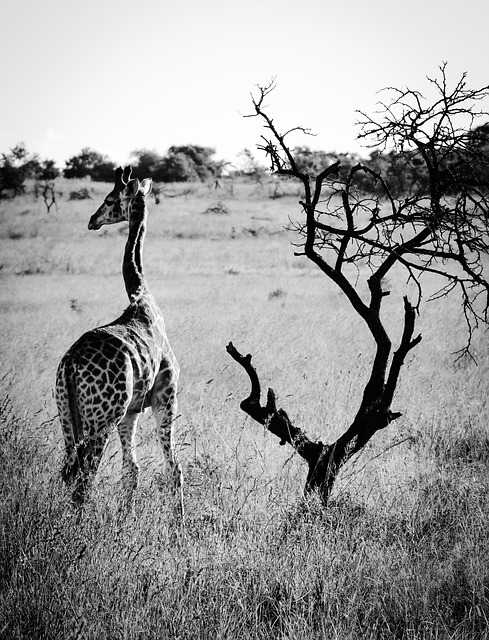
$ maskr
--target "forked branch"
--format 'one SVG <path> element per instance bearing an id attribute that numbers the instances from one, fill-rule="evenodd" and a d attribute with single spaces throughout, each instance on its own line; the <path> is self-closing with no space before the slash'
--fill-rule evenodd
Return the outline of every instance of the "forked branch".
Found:
<path id="1" fill-rule="evenodd" d="M 259 379 L 256 370 L 252 364 L 250 354 L 243 356 L 230 341 L 226 348 L 231 357 L 242 366 L 250 378 L 251 388 L 250 395 L 240 403 L 240 408 L 257 422 L 263 426 L 280 440 L 280 445 L 289 444 L 307 462 L 308 468 L 305 493 L 317 490 L 322 501 L 326 505 L 335 480 L 340 469 L 349 459 L 363 448 L 376 431 L 384 428 L 394 420 L 400 417 L 401 413 L 393 413 L 388 410 L 382 410 L 380 402 L 358 415 L 352 425 L 333 444 L 325 444 L 320 441 L 311 441 L 300 428 L 294 426 L 285 410 L 276 407 L 276 398 L 272 389 L 268 389 L 266 406 L 260 404 L 261 390 Z"/>
<path id="2" fill-rule="evenodd" d="M 270 387 L 267 393 L 267 402 L 264 407 L 260 403 L 261 389 L 258 376 L 254 367 L 251 362 L 251 354 L 244 356 L 240 354 L 231 341 L 226 348 L 231 357 L 242 366 L 250 378 L 251 388 L 250 395 L 240 403 L 240 408 L 257 422 L 263 425 L 273 434 L 279 438 L 281 445 L 290 444 L 301 457 L 305 459 L 309 466 L 316 464 L 324 445 L 320 442 L 313 442 L 306 436 L 302 430 L 292 424 L 286 412 L 282 409 L 277 409 L 275 394 Z"/>
<path id="3" fill-rule="evenodd" d="M 409 351 L 419 344 L 422 338 L 421 333 L 413 338 L 415 323 L 415 310 L 405 295 L 404 300 L 404 328 L 403 333 L 399 347 L 394 353 L 391 364 L 384 392 L 384 402 L 387 407 L 392 403 L 393 398 L 402 366 Z"/>

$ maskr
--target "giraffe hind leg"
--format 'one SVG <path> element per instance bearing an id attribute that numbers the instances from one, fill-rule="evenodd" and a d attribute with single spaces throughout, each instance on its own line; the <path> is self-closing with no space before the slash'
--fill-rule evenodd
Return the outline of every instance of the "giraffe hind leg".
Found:
<path id="1" fill-rule="evenodd" d="M 67 450 L 66 459 L 61 471 L 62 480 L 64 481 L 66 485 L 71 486 L 79 476 L 88 475 L 88 469 L 93 462 L 93 455 L 91 451 L 92 448 L 89 443 L 83 441 Z"/>
<path id="2" fill-rule="evenodd" d="M 159 438 L 168 464 L 171 477 L 172 487 L 176 502 L 176 510 L 182 519 L 184 515 L 183 488 L 183 475 L 181 467 L 176 454 L 174 443 L 174 426 L 177 414 L 177 382 L 175 378 L 169 377 L 168 372 L 158 374 L 152 393 L 151 400 L 152 409 L 157 425 Z"/>
<path id="3" fill-rule="evenodd" d="M 94 440 L 89 438 L 78 445 L 76 449 L 76 461 L 72 494 L 72 498 L 75 504 L 79 505 L 83 505 L 92 482 L 95 477 L 107 444 L 110 429 L 102 429 Z"/>
<path id="4" fill-rule="evenodd" d="M 128 412 L 118 424 L 118 430 L 122 448 L 123 479 L 123 486 L 125 494 L 125 501 L 126 507 L 130 508 L 132 504 L 133 494 L 138 485 L 139 471 L 135 453 L 135 435 L 140 413 Z"/>

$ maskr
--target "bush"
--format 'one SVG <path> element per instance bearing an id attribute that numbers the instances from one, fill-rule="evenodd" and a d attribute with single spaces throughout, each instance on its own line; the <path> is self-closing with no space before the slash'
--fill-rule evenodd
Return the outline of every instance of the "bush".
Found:
<path id="1" fill-rule="evenodd" d="M 91 199 L 91 196 L 89 191 L 87 187 L 83 187 L 77 190 L 70 191 L 69 196 L 69 200 L 80 200 Z"/>

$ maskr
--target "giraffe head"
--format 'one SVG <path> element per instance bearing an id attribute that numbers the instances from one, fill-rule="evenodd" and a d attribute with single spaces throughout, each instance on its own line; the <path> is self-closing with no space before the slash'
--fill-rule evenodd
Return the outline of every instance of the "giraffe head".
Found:
<path id="1" fill-rule="evenodd" d="M 130 179 L 132 170 L 131 166 L 126 166 L 123 170 L 121 166 L 115 170 L 115 182 L 114 187 L 104 200 L 102 204 L 91 217 L 88 226 L 89 230 L 99 230 L 102 226 L 129 220 L 132 200 L 139 194 L 145 197 L 151 192 L 152 184 L 152 178 L 146 178 L 140 182 L 138 179 Z"/>

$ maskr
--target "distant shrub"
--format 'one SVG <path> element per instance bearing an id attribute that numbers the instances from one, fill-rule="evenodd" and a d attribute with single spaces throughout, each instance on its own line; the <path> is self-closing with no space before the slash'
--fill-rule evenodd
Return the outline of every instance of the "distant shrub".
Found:
<path id="1" fill-rule="evenodd" d="M 282 288 L 278 288 L 276 289 L 271 291 L 268 295 L 268 299 L 271 300 L 282 298 L 286 296 L 286 290 L 285 292 Z"/>
<path id="2" fill-rule="evenodd" d="M 89 191 L 87 187 L 83 187 L 77 190 L 70 191 L 69 196 L 69 200 L 78 200 L 91 199 L 91 196 Z"/>
<path id="3" fill-rule="evenodd" d="M 229 210 L 226 206 L 226 205 L 221 202 L 218 202 L 217 204 L 211 205 L 204 211 L 203 210 L 203 214 L 207 214 L 212 213 L 222 215 L 227 215 L 229 214 Z"/>

